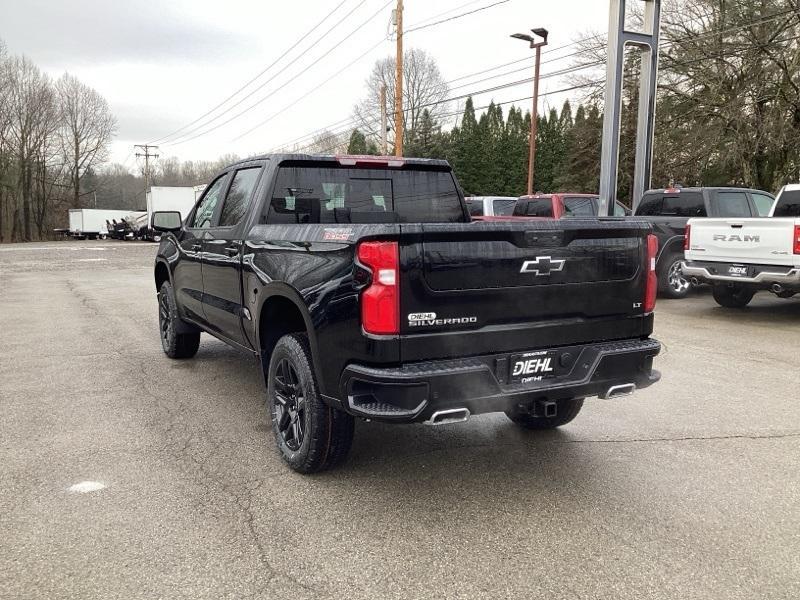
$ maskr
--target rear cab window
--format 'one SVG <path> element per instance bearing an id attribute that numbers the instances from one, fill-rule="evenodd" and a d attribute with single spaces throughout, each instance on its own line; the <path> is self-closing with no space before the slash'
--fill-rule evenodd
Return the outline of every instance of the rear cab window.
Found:
<path id="1" fill-rule="evenodd" d="M 318 166 L 304 162 L 288 162 L 280 166 L 268 209 L 261 219 L 261 223 L 302 224 L 325 223 L 453 223 L 468 222 L 455 181 L 450 170 L 442 168 L 429 168 L 411 165 L 404 169 L 346 167 L 325 163 Z"/>
<path id="2" fill-rule="evenodd" d="M 796 218 L 800 217 L 800 190 L 794 190 L 790 191 L 785 191 L 781 194 L 776 203 L 774 208 L 773 217 L 792 217 Z"/>
<path id="3" fill-rule="evenodd" d="M 660 214 L 664 216 L 695 217 L 703 217 L 707 216 L 703 194 L 700 192 L 685 192 L 678 191 L 674 192 L 664 192 Z"/>
<path id="4" fill-rule="evenodd" d="M 484 207 L 482 199 L 466 198 L 466 202 L 467 206 L 470 216 L 484 216 Z"/>
<path id="5" fill-rule="evenodd" d="M 497 198 L 492 200 L 493 214 L 496 216 L 508 216 L 512 215 L 516 204 L 516 199 L 512 198 Z"/>
<path id="6" fill-rule="evenodd" d="M 663 193 L 655 192 L 651 192 L 644 195 L 635 213 L 638 216 L 657 216 L 661 214 L 661 209 L 663 201 Z"/>
<path id="7" fill-rule="evenodd" d="M 772 196 L 764 193 L 754 192 L 751 195 L 754 203 L 758 212 L 758 216 L 764 217 L 769 215 L 775 200 Z"/>
<path id="8" fill-rule="evenodd" d="M 535 199 L 524 199 L 518 200 L 513 212 L 513 216 L 525 216 L 548 217 L 553 217 L 553 202 L 551 198 L 539 198 Z"/>

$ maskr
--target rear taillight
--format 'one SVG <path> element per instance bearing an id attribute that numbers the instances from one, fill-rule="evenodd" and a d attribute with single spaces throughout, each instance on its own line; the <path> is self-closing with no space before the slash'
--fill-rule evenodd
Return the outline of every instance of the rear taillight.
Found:
<path id="1" fill-rule="evenodd" d="M 794 230 L 794 234 L 793 253 L 800 256 L 800 225 L 795 225 Z"/>
<path id="2" fill-rule="evenodd" d="M 691 225 L 687 224 L 685 229 L 684 242 L 684 251 L 689 251 L 690 249 L 691 237 Z"/>
<path id="3" fill-rule="evenodd" d="M 647 275 L 644 302 L 644 314 L 653 312 L 655 308 L 658 284 L 656 272 L 656 261 L 658 250 L 658 239 L 654 234 L 649 234 L 647 240 Z"/>
<path id="4" fill-rule="evenodd" d="M 371 271 L 371 283 L 361 294 L 361 312 L 363 329 L 368 333 L 380 335 L 399 334 L 399 250 L 397 242 L 377 241 L 360 243 L 357 253 L 359 262 Z"/>

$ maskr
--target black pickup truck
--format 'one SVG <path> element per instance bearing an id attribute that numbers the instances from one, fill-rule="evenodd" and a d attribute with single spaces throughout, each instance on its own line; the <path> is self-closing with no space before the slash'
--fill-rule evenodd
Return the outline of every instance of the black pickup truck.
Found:
<path id="1" fill-rule="evenodd" d="M 183 223 L 178 212 L 155 213 L 153 226 L 163 234 L 154 267 L 162 347 L 170 358 L 189 358 L 197 352 L 201 331 L 260 357 L 275 437 L 281 454 L 293 469 L 306 473 L 326 469 L 343 460 L 351 446 L 355 417 L 383 422 L 441 424 L 462 421 L 475 414 L 504 411 L 514 423 L 530 429 L 548 429 L 568 423 L 577 415 L 586 397 L 614 398 L 650 385 L 660 378 L 651 365 L 661 346 L 651 338 L 656 289 L 654 266 L 657 244 L 647 222 L 612 218 L 471 223 L 464 197 L 447 162 L 434 160 L 343 156 L 267 155 L 231 165 L 215 178 Z"/>

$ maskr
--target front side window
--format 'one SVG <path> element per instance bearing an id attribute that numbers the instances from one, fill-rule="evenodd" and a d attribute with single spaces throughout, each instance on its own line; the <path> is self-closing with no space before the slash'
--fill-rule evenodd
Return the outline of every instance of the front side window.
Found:
<path id="1" fill-rule="evenodd" d="M 262 222 L 287 224 L 326 223 L 384 223 L 407 222 L 419 223 L 434 222 L 463 222 L 465 218 L 455 181 L 449 171 L 418 169 L 400 170 L 302 166 L 285 165 L 280 167 L 267 214 L 262 217 Z"/>
<path id="2" fill-rule="evenodd" d="M 800 190 L 796 190 L 792 191 L 785 191 L 781 194 L 779 199 L 775 206 L 773 217 L 800 217 Z"/>
<path id="3" fill-rule="evenodd" d="M 757 209 L 759 216 L 763 217 L 768 216 L 774 203 L 774 198 L 766 194 L 758 193 L 752 193 L 752 197 Z"/>
<path id="4" fill-rule="evenodd" d="M 703 196 L 700 192 L 681 192 L 674 194 L 665 194 L 663 198 L 663 203 L 661 209 L 661 214 L 667 216 L 692 217 L 707 217 Z"/>
<path id="5" fill-rule="evenodd" d="M 748 218 L 752 216 L 750 205 L 747 196 L 746 192 L 719 192 L 717 195 L 719 216 L 733 218 Z"/>
<path id="6" fill-rule="evenodd" d="M 227 180 L 227 174 L 221 176 L 211 184 L 211 185 L 206 191 L 196 210 L 192 225 L 193 228 L 207 228 L 211 227 L 216 208 L 220 201 L 225 184 Z"/>
<path id="7" fill-rule="evenodd" d="M 260 167 L 243 169 L 238 170 L 233 179 L 223 205 L 219 223 L 219 226 L 232 226 L 237 224 L 242 218 L 246 212 L 248 207 L 260 175 L 261 171 Z"/>
<path id="8" fill-rule="evenodd" d="M 565 216 L 569 217 L 596 216 L 597 210 L 596 200 L 592 198 L 574 197 L 567 197 L 563 199 Z"/>

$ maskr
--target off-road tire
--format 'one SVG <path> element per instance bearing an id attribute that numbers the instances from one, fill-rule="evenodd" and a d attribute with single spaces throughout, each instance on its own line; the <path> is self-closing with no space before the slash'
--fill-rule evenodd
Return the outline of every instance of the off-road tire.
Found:
<path id="1" fill-rule="evenodd" d="M 735 286 L 730 286 L 726 284 L 713 285 L 713 297 L 718 304 L 726 308 L 743 308 L 747 306 L 755 295 L 755 291 L 743 287 Z"/>
<path id="2" fill-rule="evenodd" d="M 579 414 L 585 399 L 579 398 L 580 399 L 561 400 L 557 402 L 557 413 L 555 417 L 538 417 L 528 413 L 520 412 L 506 412 L 507 417 L 516 424 L 524 428 L 534 430 L 544 430 L 553 429 L 564 425 L 572 421 Z"/>
<path id="3" fill-rule="evenodd" d="M 159 330 L 163 352 L 172 359 L 184 359 L 194 357 L 199 348 L 200 336 L 199 332 L 178 333 L 178 329 L 183 325 L 179 316 L 173 289 L 169 281 L 163 282 L 159 291 Z"/>
<path id="4" fill-rule="evenodd" d="M 658 273 L 658 284 L 660 294 L 664 297 L 674 299 L 681 299 L 686 297 L 691 289 L 691 285 L 688 279 L 684 276 L 680 270 L 684 257 L 682 253 L 673 252 L 661 259 L 661 266 Z"/>
<path id="5" fill-rule="evenodd" d="M 279 339 L 272 353 L 267 376 L 267 407 L 270 413 L 272 428 L 280 455 L 291 468 L 299 473 L 308 474 L 327 470 L 343 462 L 351 448 L 354 431 L 354 417 L 328 405 L 320 398 L 312 361 L 312 357 L 307 335 L 294 333 L 286 335 Z M 292 368 L 295 392 L 288 392 L 284 385 L 292 383 L 278 373 L 279 368 L 287 365 Z M 293 448 L 298 442 L 293 435 L 287 440 L 288 430 L 295 422 L 299 422 L 302 430 L 299 447 Z M 294 418 L 284 416 L 287 399 L 298 408 L 293 412 Z M 277 392 L 280 387 L 283 391 L 281 401 Z M 288 417 L 291 424 L 285 424 Z"/>

